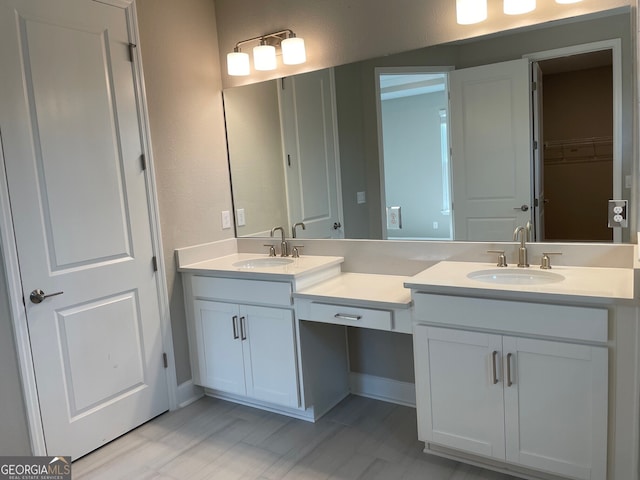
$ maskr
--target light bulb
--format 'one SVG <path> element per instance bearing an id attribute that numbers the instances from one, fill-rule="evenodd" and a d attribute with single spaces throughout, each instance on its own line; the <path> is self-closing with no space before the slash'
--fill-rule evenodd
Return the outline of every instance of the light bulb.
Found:
<path id="1" fill-rule="evenodd" d="M 227 53 L 227 64 L 228 74 L 231 76 L 244 76 L 249 75 L 250 71 L 250 66 L 249 57 L 248 53 L 238 52 Z"/>
<path id="2" fill-rule="evenodd" d="M 504 13 L 508 15 L 515 15 L 527 13 L 535 10 L 536 6 L 536 0 L 504 0 L 503 9 Z"/>
<path id="3" fill-rule="evenodd" d="M 275 70 L 277 65 L 276 58 L 276 50 L 274 46 L 268 45 L 259 45 L 253 48 L 254 69 L 262 71 L 271 70 Z"/>
<path id="4" fill-rule="evenodd" d="M 487 16 L 487 0 L 456 0 L 456 7 L 457 23 L 463 25 L 474 24 L 486 20 Z"/>
<path id="5" fill-rule="evenodd" d="M 284 64 L 291 65 L 301 64 L 306 62 L 306 55 L 304 39 L 296 37 L 292 37 L 282 40 L 281 44 L 282 52 L 282 59 Z"/>

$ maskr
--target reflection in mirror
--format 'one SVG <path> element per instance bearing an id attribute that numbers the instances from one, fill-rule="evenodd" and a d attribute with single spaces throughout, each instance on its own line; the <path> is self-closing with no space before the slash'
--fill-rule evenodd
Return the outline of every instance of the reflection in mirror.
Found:
<path id="1" fill-rule="evenodd" d="M 540 241 L 629 241 L 629 229 L 607 228 L 607 199 L 631 199 L 633 127 L 633 52 L 629 9 L 617 10 L 604 15 L 590 16 L 567 23 L 555 23 L 452 44 L 442 45 L 223 91 L 235 210 L 244 209 L 244 224 L 236 224 L 237 236 L 265 236 L 277 224 L 290 230 L 292 224 L 303 221 L 308 228 L 299 235 L 308 238 L 399 238 L 510 241 L 514 227 L 531 221 L 535 238 Z M 414 73 L 435 69 L 446 75 L 451 101 L 431 110 L 429 122 L 417 108 L 403 115 L 392 103 L 416 106 L 427 101 L 416 96 L 384 99 L 379 95 L 395 88 L 378 82 L 379 75 L 412 67 Z M 422 130 L 423 153 L 413 152 L 419 142 L 401 137 Z M 497 68 L 510 68 L 519 79 L 506 81 Z M 449 141 L 449 157 L 442 147 Z M 533 74 L 538 85 L 532 93 Z M 421 155 L 424 164 L 414 164 Z"/>

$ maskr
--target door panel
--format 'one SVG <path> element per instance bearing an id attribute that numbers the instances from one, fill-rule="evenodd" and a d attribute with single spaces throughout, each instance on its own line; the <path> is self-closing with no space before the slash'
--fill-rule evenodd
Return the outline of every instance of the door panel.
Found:
<path id="1" fill-rule="evenodd" d="M 199 325 L 198 338 L 201 370 L 200 375 L 203 386 L 234 394 L 246 395 L 244 376 L 244 361 L 242 351 L 243 347 L 240 332 L 238 305 L 206 301 L 196 301 L 194 305 L 196 320 Z"/>
<path id="2" fill-rule="evenodd" d="M 504 460 L 504 410 L 501 372 L 496 362 L 496 384 L 493 379 L 493 360 L 499 362 L 501 353 L 501 336 L 429 327 L 417 326 L 415 332 L 418 349 L 427 349 L 426 363 L 428 378 L 418 377 L 417 382 L 429 382 L 427 387 L 418 386 L 418 391 L 430 392 L 419 400 L 418 404 L 425 403 L 428 417 L 420 429 L 424 436 L 423 440 L 471 452 L 480 455 Z"/>
<path id="3" fill-rule="evenodd" d="M 246 318 L 248 340 L 244 344 L 245 371 L 248 396 L 273 403 L 293 407 L 299 407 L 299 401 L 296 363 L 295 340 L 293 317 L 291 310 L 247 306 L 241 306 L 241 315 Z"/>
<path id="4" fill-rule="evenodd" d="M 505 384 L 505 424 L 507 461 L 513 462 L 533 468 L 581 479 L 600 479 L 606 477 L 607 438 L 607 348 L 509 337 L 504 337 L 503 341 L 505 356 L 511 354 L 512 385 Z"/>
<path id="5" fill-rule="evenodd" d="M 297 230 L 302 238 L 343 238 L 343 229 L 334 229 L 333 224 L 341 222 L 342 206 L 339 178 L 339 164 L 334 85 L 331 70 L 320 71 L 283 79 L 283 88 L 280 92 L 281 114 L 284 148 L 287 161 L 285 167 L 290 221 L 292 225 L 298 222 L 304 222 L 307 230 Z"/>
<path id="6" fill-rule="evenodd" d="M 516 225 L 525 225 L 531 218 L 531 210 L 523 211 L 516 208 L 522 205 L 531 206 L 531 148 L 530 129 L 529 72 L 527 59 L 500 63 L 450 72 L 452 141 L 452 166 L 455 239 L 472 241 L 499 240 L 510 241 Z"/>
<path id="7" fill-rule="evenodd" d="M 132 67 L 128 53 L 129 35 L 125 9 L 82 0 L 0 0 L 0 85 L 0 128 L 3 133 L 5 161 L 37 388 L 48 454 L 81 456 L 168 409 L 168 391 L 162 361 L 162 343 L 156 274 L 152 267 L 153 252 L 145 173 L 140 166 L 142 147 Z M 65 292 L 36 304 L 29 301 L 30 291 L 41 288 L 46 294 Z"/>

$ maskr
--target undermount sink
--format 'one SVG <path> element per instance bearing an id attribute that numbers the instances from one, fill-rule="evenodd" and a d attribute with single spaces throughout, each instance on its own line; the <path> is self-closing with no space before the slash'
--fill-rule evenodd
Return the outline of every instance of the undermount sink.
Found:
<path id="1" fill-rule="evenodd" d="M 290 258 L 272 257 L 267 257 L 265 258 L 261 258 L 251 259 L 240 261 L 233 263 L 233 266 L 244 269 L 251 269 L 258 268 L 275 267 L 287 265 L 293 263 L 294 260 Z"/>
<path id="2" fill-rule="evenodd" d="M 469 273 L 467 277 L 471 279 L 486 283 L 495 284 L 524 285 L 539 285 L 559 282 L 565 279 L 563 275 L 551 272 L 539 270 L 492 269 L 487 269 L 485 270 L 480 270 Z"/>

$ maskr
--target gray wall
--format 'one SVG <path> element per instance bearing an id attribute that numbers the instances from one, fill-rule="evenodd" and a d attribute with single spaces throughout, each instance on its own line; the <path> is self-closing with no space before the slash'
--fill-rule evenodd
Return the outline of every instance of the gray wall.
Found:
<path id="1" fill-rule="evenodd" d="M 215 11 L 213 0 L 137 0 L 138 18 L 156 175 L 163 244 L 166 267 L 178 384 L 188 380 L 191 376 L 182 286 L 180 276 L 175 273 L 174 249 L 233 237 L 234 229 L 221 230 L 221 210 L 231 210 L 231 199 L 223 114 Z"/>
<path id="2" fill-rule="evenodd" d="M 0 255 L 0 456 L 11 455 L 31 455 L 31 450 L 24 401 L 22 393 L 22 386 L 19 374 L 13 328 L 11 319 L 5 274 L 5 266 Z"/>

